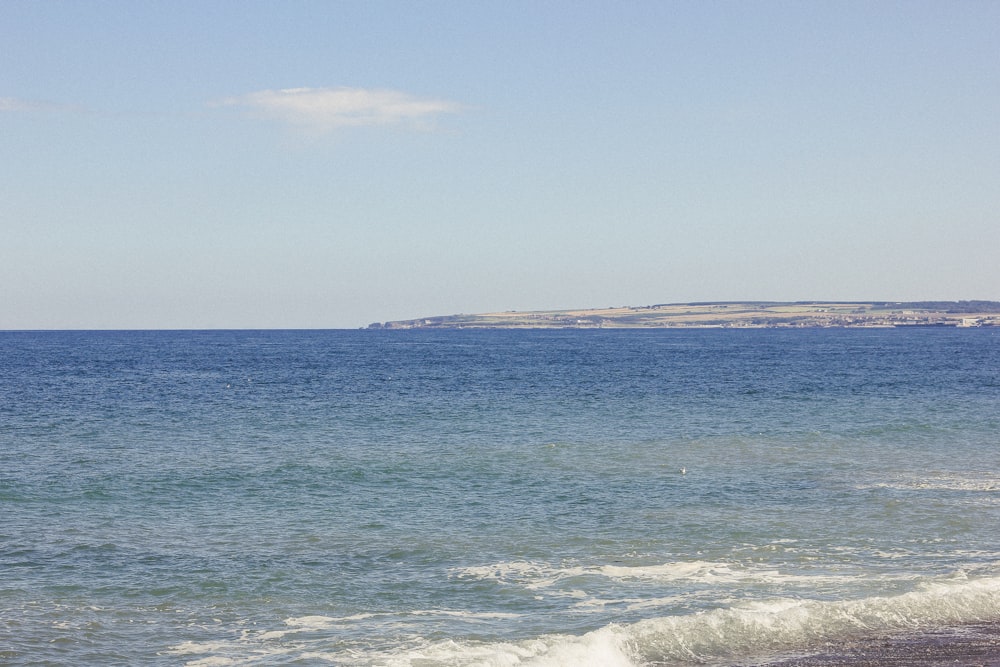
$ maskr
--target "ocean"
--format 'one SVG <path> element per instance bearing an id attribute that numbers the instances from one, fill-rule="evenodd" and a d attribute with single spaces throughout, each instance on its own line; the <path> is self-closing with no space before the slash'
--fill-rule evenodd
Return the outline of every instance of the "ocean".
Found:
<path id="1" fill-rule="evenodd" d="M 0 663 L 7 665 L 271 665 L 616 667 L 757 664 L 833 649 L 857 640 L 1000 621 L 1000 330 L 914 327 L 891 329 L 0 332 Z"/>

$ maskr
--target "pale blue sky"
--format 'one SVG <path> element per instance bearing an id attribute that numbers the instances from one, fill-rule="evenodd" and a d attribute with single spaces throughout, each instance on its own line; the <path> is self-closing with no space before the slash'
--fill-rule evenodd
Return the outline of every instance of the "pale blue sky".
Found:
<path id="1" fill-rule="evenodd" d="M 1000 299 L 1000 3 L 996 2 L 181 2 L 77 2 L 9 0 L 0 9 L 0 328 L 359 327 L 371 322 L 441 314 L 717 300 Z"/>

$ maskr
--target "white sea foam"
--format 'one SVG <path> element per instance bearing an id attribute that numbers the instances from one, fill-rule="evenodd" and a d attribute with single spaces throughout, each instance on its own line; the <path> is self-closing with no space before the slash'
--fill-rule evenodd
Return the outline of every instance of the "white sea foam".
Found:
<path id="1" fill-rule="evenodd" d="M 290 628 L 286 630 L 274 630 L 256 634 L 255 639 L 264 641 L 281 638 L 291 634 L 327 629 L 338 623 L 338 619 L 324 616 L 314 615 L 285 619 L 284 624 Z"/>
<path id="2" fill-rule="evenodd" d="M 629 626 L 612 624 L 581 636 L 552 635 L 517 643 L 476 644 L 448 641 L 414 650 L 378 656 L 356 664 L 384 664 L 399 667 L 433 666 L 486 667 L 566 667 L 596 665 L 630 667 L 659 662 L 686 662 L 719 664 L 792 650 L 804 652 L 830 639 L 857 637 L 1000 618 L 1000 577 L 970 581 L 951 580 L 929 583 L 917 590 L 896 596 L 832 602 L 779 599 L 752 603 L 694 614 L 647 619 Z"/>
<path id="3" fill-rule="evenodd" d="M 942 473 L 923 476 L 908 476 L 859 486 L 858 489 L 867 489 L 878 488 L 902 490 L 966 491 L 971 492 L 984 492 L 988 493 L 1000 491 L 1000 480 L 992 473 L 973 474 L 963 475 Z"/>
<path id="4" fill-rule="evenodd" d="M 387 648 L 384 636 L 379 641 L 381 648 L 360 642 L 334 648 L 339 642 L 328 633 L 310 634 L 305 630 L 326 630 L 339 628 L 348 617 L 304 616 L 286 619 L 284 624 L 295 632 L 277 631 L 246 635 L 235 642 L 186 642 L 172 648 L 172 654 L 191 656 L 191 667 L 207 667 L 280 657 L 331 662 L 342 665 L 401 667 L 632 667 L 658 663 L 728 664 L 791 652 L 806 652 L 829 641 L 1000 619 L 1000 577 L 967 579 L 961 575 L 929 580 L 904 594 L 835 601 L 780 598 L 747 602 L 703 612 L 650 618 L 629 625 L 613 623 L 581 635 L 545 635 L 519 641 L 490 642 L 454 639 L 433 641 L 408 632 Z M 406 614 L 487 618 L 508 617 L 504 613 L 425 610 Z"/>
<path id="5" fill-rule="evenodd" d="M 542 563 L 514 562 L 457 569 L 454 574 L 459 577 L 495 581 L 507 584 L 520 585 L 530 590 L 548 589 L 576 577 L 595 576 L 620 582 L 641 581 L 663 583 L 675 582 L 714 585 L 728 585 L 753 582 L 778 584 L 842 582 L 859 577 L 848 575 L 810 574 L 806 575 L 783 572 L 775 568 L 746 563 L 732 563 L 695 560 L 640 566 L 606 565 L 557 567 Z"/>
<path id="6" fill-rule="evenodd" d="M 528 589 L 533 590 L 548 588 L 565 579 L 593 572 L 597 569 L 579 566 L 564 568 L 554 567 L 547 564 L 523 561 L 514 561 L 482 566 L 477 566 L 454 569 L 453 573 L 460 578 L 466 578 L 484 580 L 492 580 L 503 583 L 521 585 Z"/>
<path id="7" fill-rule="evenodd" d="M 198 642 L 187 641 L 169 648 L 169 653 L 180 656 L 188 656 L 201 654 L 205 657 L 195 658 L 184 662 L 185 667 L 222 667 L 237 664 L 237 660 L 230 656 L 235 652 L 239 653 L 239 647 L 231 642 L 224 641 Z"/>
<path id="8" fill-rule="evenodd" d="M 203 653 L 212 653 L 227 649 L 231 645 L 224 641 L 200 642 L 186 641 L 171 647 L 169 652 L 180 655 Z"/>
<path id="9" fill-rule="evenodd" d="M 851 600 L 829 601 L 782 598 L 754 601 L 697 613 L 649 618 L 630 625 L 610 624 L 582 635 L 544 635 L 520 641 L 489 642 L 453 639 L 436 642 L 408 632 L 393 648 L 354 644 L 349 648 L 334 648 L 337 642 L 329 635 L 299 634 L 281 640 L 267 632 L 229 643 L 183 643 L 171 651 L 179 655 L 204 654 L 187 665 L 204 667 L 286 656 L 290 659 L 325 661 L 341 665 L 400 667 L 632 667 L 658 663 L 730 664 L 790 652 L 804 653 L 829 641 L 1000 619 L 1000 577 L 965 579 L 961 575 L 927 581 L 910 592 L 893 596 L 877 596 Z M 330 629 L 341 620 L 318 615 L 287 619 L 285 624 L 296 629 Z"/>
<path id="10" fill-rule="evenodd" d="M 588 597 L 573 605 L 573 609 L 585 611 L 601 612 L 610 607 L 619 608 L 626 611 L 636 611 L 650 609 L 661 609 L 684 602 L 687 597 L 683 595 L 675 595 L 649 598 L 599 599 Z"/>
<path id="11" fill-rule="evenodd" d="M 947 497 L 954 493 L 953 502 L 980 507 L 989 507 L 1000 505 L 1000 480 L 992 473 L 963 475 L 953 474 L 940 474 L 924 476 L 905 476 L 858 486 L 858 490 L 883 490 L 918 492 L 927 491 Z"/>
<path id="12" fill-rule="evenodd" d="M 475 612 L 460 610 L 427 609 L 429 610 L 416 610 L 405 613 L 409 616 L 419 616 L 450 617 L 480 620 L 510 619 L 519 617 L 520 614 L 499 612 Z"/>
<path id="13" fill-rule="evenodd" d="M 294 628 L 307 629 L 319 629 L 328 628 L 339 620 L 331 617 L 316 615 L 310 615 L 301 617 L 289 618 L 284 621 L 286 625 Z"/>
<path id="14" fill-rule="evenodd" d="M 608 565 L 600 566 L 597 570 L 600 574 L 611 579 L 667 582 L 672 581 L 698 582 L 710 584 L 734 584 L 748 579 L 761 580 L 788 579 L 790 575 L 783 575 L 772 568 L 766 569 L 748 568 L 744 566 L 729 563 L 700 561 L 687 561 L 649 566 L 626 566 Z"/>
<path id="15" fill-rule="evenodd" d="M 830 639 L 914 630 L 923 627 L 943 626 L 1000 618 L 1000 577 L 972 581 L 944 580 L 929 583 L 912 592 L 890 597 L 873 597 L 848 601 L 810 601 L 783 599 L 754 603 L 692 615 L 650 619 L 639 622 L 627 629 L 631 645 L 637 647 L 636 659 L 640 662 L 673 659 L 687 659 L 709 662 L 737 656 L 745 657 L 792 649 L 804 649 Z"/>
<path id="16" fill-rule="evenodd" d="M 236 660 L 230 658 L 220 657 L 210 657 L 187 662 L 186 662 L 184 667 L 225 667 L 237 664 Z"/>
<path id="17" fill-rule="evenodd" d="M 553 635 L 520 642 L 503 642 L 493 643 L 448 641 L 432 643 L 420 647 L 368 656 L 346 663 L 358 665 L 383 665 L 387 667 L 613 667 L 634 667 L 635 663 L 630 657 L 626 644 L 628 637 L 614 625 L 579 636 Z"/>

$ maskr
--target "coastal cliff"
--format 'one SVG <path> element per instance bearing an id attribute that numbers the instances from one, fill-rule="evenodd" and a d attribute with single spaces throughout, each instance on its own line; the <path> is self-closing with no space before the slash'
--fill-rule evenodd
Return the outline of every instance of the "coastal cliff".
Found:
<path id="1" fill-rule="evenodd" d="M 599 309 L 537 311 L 512 311 L 466 315 L 462 314 L 373 323 L 368 329 L 406 329 L 425 328 L 440 329 L 473 328 L 724 328 L 861 327 L 945 326 L 960 327 L 1000 326 L 1000 302 L 988 301 L 858 302 L 809 302 L 704 302 L 614 307 Z"/>

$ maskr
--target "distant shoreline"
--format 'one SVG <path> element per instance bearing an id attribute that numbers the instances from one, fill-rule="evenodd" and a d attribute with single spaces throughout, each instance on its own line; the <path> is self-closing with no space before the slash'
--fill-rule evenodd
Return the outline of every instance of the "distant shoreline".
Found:
<path id="1" fill-rule="evenodd" d="M 817 301 L 795 302 L 704 302 L 615 307 L 599 309 L 536 311 L 512 311 L 466 315 L 462 314 L 373 323 L 368 329 L 446 329 L 487 328 L 494 329 L 689 328 L 808 328 L 983 327 L 1000 326 L 1000 301 L 978 301 L 868 302 L 835 302 Z"/>

